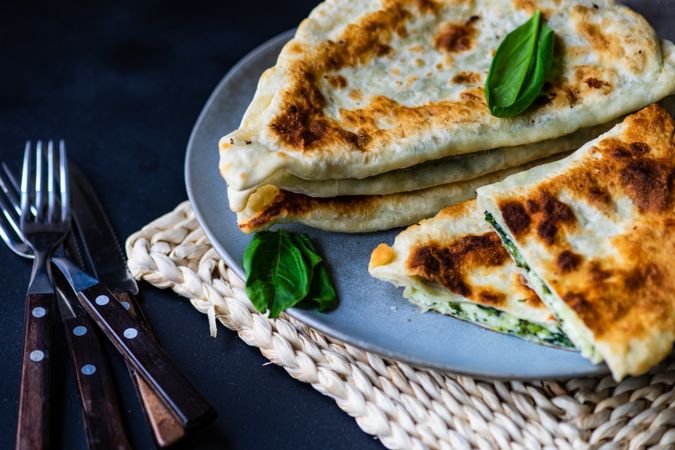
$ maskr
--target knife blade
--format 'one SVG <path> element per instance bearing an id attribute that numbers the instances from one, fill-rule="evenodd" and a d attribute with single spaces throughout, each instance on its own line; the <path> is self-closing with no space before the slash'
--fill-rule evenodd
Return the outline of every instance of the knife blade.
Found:
<path id="1" fill-rule="evenodd" d="M 72 213 L 78 229 L 78 233 L 83 243 L 82 250 L 97 278 L 105 283 L 111 290 L 130 293 L 136 296 L 139 292 L 137 284 L 127 267 L 124 253 L 105 211 L 95 191 L 83 174 L 74 164 L 70 165 L 72 200 Z"/>
<path id="2" fill-rule="evenodd" d="M 118 240 L 105 211 L 95 191 L 81 171 L 70 163 L 72 207 L 72 214 L 81 245 L 76 249 L 87 261 L 91 271 L 112 290 L 116 297 L 145 328 L 152 335 L 146 319 L 140 306 L 137 301 L 138 287 L 127 268 L 125 258 Z M 160 447 L 169 447 L 186 436 L 186 430 L 152 391 L 145 381 L 130 367 L 130 373 L 138 395 L 141 400 L 146 417 L 151 426 L 156 443 Z"/>

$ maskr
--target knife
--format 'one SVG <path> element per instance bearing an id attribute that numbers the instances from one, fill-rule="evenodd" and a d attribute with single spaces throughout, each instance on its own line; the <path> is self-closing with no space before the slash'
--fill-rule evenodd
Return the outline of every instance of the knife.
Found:
<path id="1" fill-rule="evenodd" d="M 152 335 L 150 328 L 136 297 L 139 291 L 137 284 L 129 272 L 119 243 L 105 212 L 95 192 L 80 170 L 71 163 L 70 169 L 71 179 L 72 213 L 80 239 L 82 253 L 94 275 L 110 289 L 116 298 L 144 327 Z M 186 436 L 186 430 L 131 365 L 127 362 L 131 377 L 158 446 L 163 447 L 171 446 Z"/>
<path id="2" fill-rule="evenodd" d="M 54 287 L 62 322 L 72 361 L 79 392 L 88 447 L 91 450 L 132 450 L 126 436 L 115 391 L 113 378 L 102 347 L 97 335 L 95 326 L 87 314 L 83 311 L 66 282 L 54 272 Z M 73 239 L 71 234 L 67 240 Z"/>
<path id="3" fill-rule="evenodd" d="M 131 450 L 123 425 L 111 372 L 92 322 L 87 314 L 82 310 L 65 281 L 59 276 L 57 271 L 52 271 L 50 276 L 51 292 L 61 319 L 79 393 L 88 448 L 92 450 Z M 2 163 L 4 174 L 0 174 L 0 183 L 12 205 L 5 204 L 5 208 L 16 208 L 18 197 L 15 193 L 19 190 L 18 182 L 6 165 Z M 78 264 L 83 265 L 81 254 L 78 250 L 71 231 L 64 243 L 68 248 L 70 255 L 76 257 Z M 17 447 L 36 448 L 42 446 L 36 442 L 28 443 L 17 440 Z M 44 310 L 32 309 L 31 314 L 38 319 L 47 315 Z M 54 255 L 65 255 L 64 246 L 60 246 L 55 250 Z M 6 224 L 15 227 L 13 219 Z M 49 446 L 49 440 L 44 445 Z"/>

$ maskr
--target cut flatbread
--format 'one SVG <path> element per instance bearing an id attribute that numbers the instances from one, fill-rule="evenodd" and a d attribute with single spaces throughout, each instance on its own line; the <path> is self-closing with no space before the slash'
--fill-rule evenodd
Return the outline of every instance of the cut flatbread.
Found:
<path id="1" fill-rule="evenodd" d="M 675 140 L 675 122 L 661 106 L 652 105 L 629 117 L 610 131 L 584 146 L 567 158 L 514 175 L 499 183 L 478 189 L 479 202 L 519 265 L 527 270 L 528 282 L 562 323 L 563 329 L 585 356 L 597 362 L 604 359 L 618 381 L 625 376 L 642 374 L 665 357 L 671 350 L 675 336 Z"/>
<path id="2" fill-rule="evenodd" d="M 265 229 L 277 223 L 299 222 L 312 227 L 328 231 L 355 233 L 383 230 L 409 225 L 434 215 L 445 206 L 467 200 L 475 197 L 477 188 L 500 180 L 511 174 L 554 159 L 558 159 L 565 155 L 556 155 L 551 158 L 530 163 L 472 179 L 416 191 L 383 195 L 361 196 L 344 196 L 329 198 L 317 198 L 285 191 L 271 185 L 264 186 L 256 191 L 250 198 L 244 211 L 237 213 L 238 224 L 241 230 L 248 233 Z"/>
<path id="3" fill-rule="evenodd" d="M 610 123 L 589 128 L 585 128 L 569 135 L 542 142 L 506 148 L 489 150 L 463 155 L 453 156 L 420 164 L 409 168 L 392 171 L 373 177 L 358 179 L 305 180 L 285 172 L 281 172 L 264 182 L 285 191 L 317 197 L 332 197 L 348 195 L 369 195 L 388 194 L 413 191 L 476 178 L 484 175 L 577 149 L 582 145 L 612 127 L 616 123 Z M 228 197 L 232 211 L 243 211 L 249 199 L 259 186 L 243 191 L 228 188 Z"/>
<path id="4" fill-rule="evenodd" d="M 403 292 L 404 297 L 424 310 L 432 310 L 475 323 L 491 330 L 511 334 L 543 344 L 573 348 L 571 343 L 560 329 L 557 322 L 533 290 L 527 286 L 524 276 L 504 248 L 498 235 L 484 219 L 482 210 L 477 207 L 475 199 L 444 208 L 434 217 L 407 228 L 396 237 L 393 247 L 381 243 L 372 253 L 368 269 L 372 276 L 405 288 Z"/>
<path id="5" fill-rule="evenodd" d="M 609 0 L 447 0 L 329 0 L 319 5 L 300 25 L 294 38 L 284 47 L 275 66 L 264 73 L 239 129 L 220 139 L 220 169 L 229 186 L 236 190 L 251 189 L 281 170 L 304 179 L 364 178 L 448 156 L 543 141 L 607 122 L 652 103 L 673 92 L 675 85 L 675 54 L 672 43 L 659 40 L 646 20 L 626 7 Z M 530 18 L 536 8 L 542 11 L 548 25 L 555 31 L 558 66 L 537 104 L 515 119 L 500 119 L 489 114 L 482 89 L 494 52 L 505 35 Z"/>

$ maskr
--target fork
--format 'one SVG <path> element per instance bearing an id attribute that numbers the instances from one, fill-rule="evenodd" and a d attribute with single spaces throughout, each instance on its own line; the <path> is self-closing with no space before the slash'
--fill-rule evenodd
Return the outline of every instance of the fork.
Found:
<path id="1" fill-rule="evenodd" d="M 114 449 L 121 450 L 130 448 L 123 426 L 115 392 L 113 379 L 100 342 L 94 331 L 93 323 L 72 298 L 72 293 L 67 293 L 67 289 L 61 289 L 57 287 L 56 297 L 65 331 L 67 345 L 70 352 L 81 403 L 88 447 L 92 450 Z M 18 187 L 12 173 L 3 162 L 0 174 L 0 207 L 3 213 L 0 217 L 0 236 L 14 253 L 25 258 L 34 259 L 31 248 L 27 245 L 19 226 L 21 210 L 16 192 Z M 53 168 L 53 141 L 48 142 L 48 154 Z M 66 161 L 64 142 L 59 143 L 61 156 L 60 161 Z M 60 244 L 54 251 L 55 256 L 63 253 L 63 248 Z M 42 149 L 42 142 L 38 141 L 37 147 Z M 22 448 L 20 443 L 17 438 L 17 448 Z M 35 215 L 37 209 L 31 208 Z"/>
<path id="2" fill-rule="evenodd" d="M 98 368 L 97 377 L 85 376 L 76 369 L 75 374 L 82 404 L 84 424 L 90 448 L 94 448 L 97 442 L 116 442 L 106 435 L 106 430 L 116 436 L 124 437 L 124 432 L 119 415 L 116 399 L 108 366 L 103 354 L 97 359 L 101 346 L 97 335 L 93 333 L 80 336 L 73 333 L 75 326 L 83 326 L 87 329 L 93 329 L 91 320 L 73 298 L 71 293 L 67 305 L 63 305 L 63 295 L 57 295 L 60 311 L 66 310 L 66 316 L 62 315 L 71 356 L 74 361 L 84 360 Z M 159 447 L 169 447 L 186 436 L 185 429 L 164 406 L 159 398 L 127 361 L 128 368 L 141 403 L 153 431 L 156 442 Z M 21 257 L 33 259 L 32 254 L 20 235 L 18 224 L 21 210 L 18 201 L 20 188 L 15 176 L 5 163 L 1 161 L 0 180 L 0 206 L 5 210 L 6 219 L 3 226 L 3 215 L 0 213 L 0 236 L 13 251 Z M 80 267 L 86 267 L 80 245 L 75 235 L 77 225 L 76 220 L 64 244 Z M 142 323 L 147 323 L 142 311 L 134 298 L 122 293 L 115 293 L 116 300 L 126 302 L 125 308 Z M 96 423 L 100 415 L 95 411 L 107 411 L 109 425 L 104 430 Z M 109 388 L 104 386 L 100 389 L 90 384 L 105 384 L 105 380 L 110 378 Z M 74 322 L 72 311 L 76 314 L 79 325 L 66 326 Z M 54 256 L 60 256 L 62 248 L 60 245 L 54 252 Z M 78 168 L 69 163 L 69 173 Z M 79 347 L 86 347 L 92 351 L 86 352 Z M 70 289 L 58 289 L 62 293 Z M 92 396 L 91 392 L 98 393 Z"/>
<path id="3" fill-rule="evenodd" d="M 61 243 L 69 228 L 70 214 L 67 164 L 64 150 L 59 168 L 60 208 L 60 217 L 55 217 L 56 199 L 53 176 L 49 180 L 49 208 L 45 214 L 45 202 L 42 196 L 32 195 L 30 187 L 34 178 L 31 169 L 31 155 L 28 148 L 25 153 L 21 190 L 21 229 L 33 251 L 36 266 L 50 260 L 64 276 L 81 305 L 115 347 L 143 378 L 180 423 L 187 429 L 206 423 L 215 417 L 215 412 L 207 401 L 182 373 L 165 352 L 141 325 L 119 302 L 110 300 L 115 298 L 108 288 L 95 278 L 78 267 L 63 253 L 52 255 L 54 247 Z M 42 268 L 46 275 L 31 281 L 30 289 L 36 290 L 38 285 L 45 291 L 50 284 L 46 266 Z M 35 191 L 42 193 L 42 180 L 39 176 L 35 181 Z M 36 161 L 36 173 L 42 174 L 42 161 Z M 44 361 L 44 353 L 39 349 L 39 361 Z M 34 208 L 29 207 L 31 197 L 35 197 Z M 48 170 L 53 175 L 53 163 Z M 47 294 L 52 301 L 54 294 Z"/>
<path id="4" fill-rule="evenodd" d="M 21 187 L 21 229 L 35 257 L 34 265 L 43 269 L 45 275 L 32 279 L 28 294 L 38 291 L 39 299 L 45 298 L 53 303 L 53 294 L 44 293 L 51 286 L 46 265 L 50 260 L 64 276 L 81 305 L 119 352 L 133 367 L 176 418 L 187 429 L 201 425 L 215 417 L 215 412 L 203 396 L 199 393 L 147 331 L 118 301 L 110 301 L 115 298 L 108 288 L 92 276 L 79 268 L 62 252 L 52 255 L 54 248 L 61 244 L 70 226 L 70 207 L 67 163 L 63 147 L 59 163 L 59 217 L 56 217 L 57 197 L 55 190 L 53 158 L 50 157 L 48 187 L 49 197 L 46 203 L 42 195 L 32 195 L 31 185 L 35 184 L 35 192 L 42 194 L 42 161 L 38 157 L 36 163 L 36 173 L 41 175 L 34 177 L 31 170 L 31 154 L 28 147 L 25 153 Z M 40 362 L 46 359 L 43 351 L 38 349 Z M 36 342 L 31 341 L 26 349 L 32 349 Z M 35 200 L 32 209 L 29 204 L 34 196 Z"/>
<path id="5" fill-rule="evenodd" d="M 21 375 L 19 409 L 16 440 L 16 449 L 49 448 L 50 435 L 49 430 L 49 411 L 51 399 L 51 391 L 50 387 L 52 350 L 51 327 L 55 301 L 54 291 L 51 283 L 49 262 L 52 252 L 64 238 L 70 226 L 67 190 L 67 177 L 61 177 L 57 194 L 54 179 L 54 154 L 53 145 L 48 147 L 48 187 L 44 190 L 43 150 L 41 143 L 36 147 L 35 168 L 34 172 L 32 166 L 32 155 L 30 143 L 27 143 L 24 154 L 20 202 L 21 208 L 20 229 L 30 250 L 34 256 L 32 271 L 26 297 L 24 338 Z M 57 195 L 61 198 L 57 206 Z M 61 165 L 60 172 L 65 169 Z"/>

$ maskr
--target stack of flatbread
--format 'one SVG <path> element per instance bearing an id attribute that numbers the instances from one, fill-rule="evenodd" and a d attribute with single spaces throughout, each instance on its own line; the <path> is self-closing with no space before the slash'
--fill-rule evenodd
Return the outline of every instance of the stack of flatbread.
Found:
<path id="1" fill-rule="evenodd" d="M 648 106 L 563 159 L 524 171 L 495 184 L 478 188 L 478 200 L 453 206 L 399 234 L 392 248 L 383 243 L 373 251 L 369 268 L 372 275 L 405 287 L 404 294 L 413 303 L 494 329 L 556 346 L 567 342 L 556 337 L 563 333 L 587 357 L 595 362 L 605 361 L 616 379 L 643 373 L 670 354 L 675 338 L 675 120 L 659 105 Z M 549 310 L 556 320 L 546 315 Z"/>
<path id="2" fill-rule="evenodd" d="M 284 47 L 275 66 L 264 73 L 239 129 L 220 139 L 220 170 L 228 185 L 229 202 L 243 232 L 261 230 L 275 223 L 299 221 L 324 230 L 363 232 L 408 225 L 435 214 L 445 206 L 475 197 L 475 189 L 574 149 L 610 128 L 618 119 L 672 93 L 675 86 L 675 53 L 672 43 L 659 40 L 648 23 L 638 14 L 609 0 L 329 0 L 319 5 L 299 27 L 294 38 Z M 555 33 L 556 66 L 540 98 L 523 114 L 510 120 L 492 116 L 486 104 L 483 88 L 494 52 L 504 37 L 532 15 L 538 9 Z"/>

